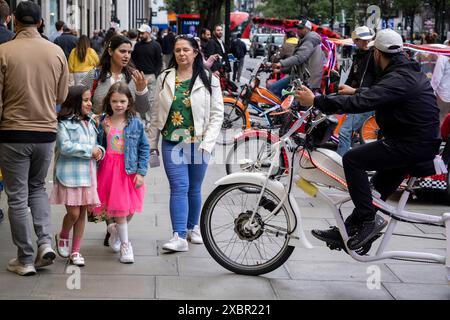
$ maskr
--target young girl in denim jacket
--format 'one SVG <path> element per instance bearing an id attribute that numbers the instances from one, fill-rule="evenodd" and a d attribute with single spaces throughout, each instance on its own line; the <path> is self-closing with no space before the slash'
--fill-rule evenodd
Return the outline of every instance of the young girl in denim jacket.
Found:
<path id="1" fill-rule="evenodd" d="M 106 115 L 101 120 L 99 128 L 98 142 L 106 149 L 106 156 L 100 163 L 98 170 L 98 191 L 102 206 L 94 209 L 94 214 L 106 213 L 108 218 L 114 218 L 115 223 L 108 225 L 108 231 L 111 235 L 108 243 L 114 252 L 120 252 L 120 263 L 134 263 L 134 257 L 131 244 L 128 239 L 128 230 L 127 217 L 137 212 L 141 212 L 146 188 L 144 184 L 144 177 L 147 172 L 149 157 L 149 145 L 142 122 L 136 115 L 132 96 L 127 84 L 120 82 L 111 86 L 103 104 L 103 111 Z"/>
<path id="2" fill-rule="evenodd" d="M 50 199 L 51 204 L 62 204 L 66 205 L 67 213 L 64 218 L 61 231 L 55 235 L 56 245 L 58 254 L 64 258 L 70 257 L 71 263 L 80 266 L 84 266 L 85 262 L 79 251 L 85 225 L 87 207 L 100 205 L 97 188 L 96 162 L 102 158 L 105 152 L 104 148 L 97 144 L 97 131 L 94 120 L 90 116 L 92 109 L 90 88 L 82 86 L 75 86 L 70 88 L 68 97 L 62 105 L 61 110 L 58 115 L 58 129 L 55 156 L 54 185 Z M 69 255 L 69 233 L 73 227 L 72 251 Z"/>

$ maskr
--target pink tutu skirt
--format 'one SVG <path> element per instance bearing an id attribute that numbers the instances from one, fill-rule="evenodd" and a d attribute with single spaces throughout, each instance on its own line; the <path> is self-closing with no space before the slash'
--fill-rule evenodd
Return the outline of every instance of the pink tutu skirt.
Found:
<path id="1" fill-rule="evenodd" d="M 100 215 L 105 212 L 108 217 L 126 217 L 137 212 L 142 212 L 143 202 L 146 190 L 145 184 L 139 188 L 135 188 L 134 179 L 137 174 L 127 175 L 125 169 L 124 154 L 113 154 L 107 152 L 106 157 L 102 160 L 98 169 L 98 193 L 101 203 L 101 205 L 93 210 L 94 215 Z"/>
<path id="2" fill-rule="evenodd" d="M 50 204 L 57 205 L 61 204 L 69 206 L 88 206 L 91 208 L 96 207 L 100 205 L 100 200 L 97 192 L 96 173 L 95 169 L 93 166 L 93 161 L 91 161 L 91 187 L 67 187 L 63 185 L 55 178 L 54 184 L 50 198 Z"/>

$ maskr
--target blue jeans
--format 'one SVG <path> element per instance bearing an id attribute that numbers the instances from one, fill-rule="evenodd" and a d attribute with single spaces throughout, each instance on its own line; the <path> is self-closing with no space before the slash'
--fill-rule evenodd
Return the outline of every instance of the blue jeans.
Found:
<path id="1" fill-rule="evenodd" d="M 270 85 L 268 89 L 274 94 L 278 96 L 280 98 L 282 97 L 281 93 L 283 89 L 287 89 L 291 80 L 291 76 L 287 76 L 275 82 L 271 85 Z"/>
<path id="2" fill-rule="evenodd" d="M 367 119 L 372 115 L 374 115 L 372 111 L 364 113 L 358 114 L 347 114 L 347 116 L 339 131 L 339 142 L 338 147 L 336 152 L 342 156 L 351 148 L 352 138 L 353 132 L 359 130 Z"/>
<path id="3" fill-rule="evenodd" d="M 204 151 L 198 151 L 198 143 L 189 144 L 181 143 L 175 143 L 162 139 L 162 157 L 166 174 L 168 178 L 171 192 L 170 197 L 170 212 L 173 231 L 178 233 L 179 237 L 186 238 L 187 230 L 191 230 L 196 225 L 198 225 L 201 209 L 202 202 L 201 197 L 201 187 L 208 165 L 209 155 Z"/>

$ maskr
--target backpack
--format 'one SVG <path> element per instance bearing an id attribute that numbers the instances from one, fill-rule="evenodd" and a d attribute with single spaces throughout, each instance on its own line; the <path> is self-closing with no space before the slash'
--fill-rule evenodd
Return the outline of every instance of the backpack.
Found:
<path id="1" fill-rule="evenodd" d="M 91 95 L 93 98 L 96 89 L 98 86 L 99 79 L 100 75 L 100 70 L 97 68 L 95 68 L 93 83 L 91 90 Z"/>

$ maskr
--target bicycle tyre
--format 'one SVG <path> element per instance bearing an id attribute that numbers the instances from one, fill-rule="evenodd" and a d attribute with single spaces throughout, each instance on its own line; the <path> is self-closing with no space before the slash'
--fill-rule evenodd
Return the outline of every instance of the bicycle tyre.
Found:
<path id="1" fill-rule="evenodd" d="M 363 144 L 369 143 L 377 140 L 378 138 L 379 127 L 377 123 L 376 122 L 375 116 L 370 116 L 363 124 L 360 131 L 360 143 Z"/>
<path id="2" fill-rule="evenodd" d="M 266 136 L 260 135 L 251 136 L 241 137 L 235 140 L 233 146 L 228 153 L 226 160 L 226 171 L 227 175 L 238 172 L 243 170 L 235 170 L 236 166 L 233 164 L 238 160 L 243 160 L 238 158 L 238 151 L 242 145 L 246 144 L 249 145 L 255 141 L 263 141 L 261 142 L 269 148 L 275 141 L 269 136 L 271 135 Z M 279 161 L 280 165 L 276 173 L 273 174 L 273 176 L 278 176 L 282 174 L 286 170 L 289 168 L 289 163 L 287 154 L 284 148 L 280 154 Z M 258 166 L 253 165 L 250 171 L 247 172 L 264 171 L 262 170 L 256 170 Z M 267 170 L 268 170 L 270 166 L 270 161 L 266 166 Z M 257 157 L 253 157 L 256 159 L 250 159 L 257 163 Z M 243 147 L 248 150 L 253 148 L 247 147 Z"/>
<path id="3" fill-rule="evenodd" d="M 220 134 L 216 142 L 222 145 L 230 144 L 234 141 L 234 136 L 239 133 L 238 130 L 244 131 L 246 127 L 246 118 L 245 113 L 237 104 L 229 102 L 224 102 L 224 121 L 223 121 Z M 234 129 L 233 133 L 226 132 L 230 129 Z M 231 119 L 229 118 L 234 115 Z M 229 111 L 227 114 L 227 109 Z"/>
<path id="4" fill-rule="evenodd" d="M 220 199 L 229 192 L 235 190 L 239 190 L 242 188 L 250 188 L 261 189 L 261 186 L 249 183 L 247 184 L 239 184 L 221 185 L 214 189 L 207 199 L 203 207 L 200 219 L 200 228 L 205 247 L 213 259 L 223 267 L 228 270 L 238 274 L 255 276 L 271 272 L 283 265 L 288 259 L 292 253 L 295 247 L 288 245 L 287 239 L 284 239 L 284 244 L 274 258 L 267 263 L 257 264 L 250 266 L 246 266 L 235 262 L 220 249 L 218 244 L 212 235 L 212 231 L 211 218 L 215 208 Z M 280 200 L 272 193 L 266 189 L 264 195 L 269 195 L 278 201 Z M 286 212 L 285 205 L 283 205 L 280 210 Z M 290 223 L 288 218 L 287 221 L 287 228 L 290 229 Z M 233 229 L 234 233 L 236 234 L 236 228 Z"/>

